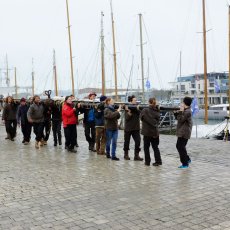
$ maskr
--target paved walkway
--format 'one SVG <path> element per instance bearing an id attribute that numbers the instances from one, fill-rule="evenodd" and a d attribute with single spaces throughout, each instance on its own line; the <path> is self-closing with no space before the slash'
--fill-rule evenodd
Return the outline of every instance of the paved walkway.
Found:
<path id="1" fill-rule="evenodd" d="M 176 138 L 172 136 L 161 136 L 161 142 L 160 146 L 163 162 L 163 167 L 144 166 L 143 162 L 124 161 L 122 157 L 122 150 L 123 132 L 119 134 L 118 155 L 121 159 L 120 163 L 108 160 L 103 156 L 99 156 L 88 151 L 84 136 L 82 127 L 79 127 L 79 145 L 78 154 L 68 153 L 61 147 L 54 148 L 51 139 L 48 145 L 40 150 L 35 150 L 33 142 L 27 147 L 20 143 L 21 135 L 17 136 L 17 141 L 13 142 L 4 140 L 5 134 L 4 128 L 0 126 L 0 229 L 103 229 L 128 229 L 135 230 L 139 229 L 164 230 L 169 229 L 174 230 L 230 229 L 230 143 L 225 143 L 221 141 L 199 140 L 189 140 L 188 148 L 192 159 L 192 165 L 188 170 L 178 169 L 179 161 L 175 146 Z"/>

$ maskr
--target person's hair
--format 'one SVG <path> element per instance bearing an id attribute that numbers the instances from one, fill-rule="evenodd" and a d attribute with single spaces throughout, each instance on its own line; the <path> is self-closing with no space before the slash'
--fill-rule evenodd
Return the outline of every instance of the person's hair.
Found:
<path id="1" fill-rule="evenodd" d="M 154 105 L 152 106 L 156 106 L 156 98 L 149 98 L 149 104 Z"/>
<path id="2" fill-rule="evenodd" d="M 136 98 L 135 95 L 131 95 L 133 96 L 128 96 L 128 102 L 132 102 L 133 99 Z"/>
<path id="3" fill-rule="evenodd" d="M 36 95 L 34 95 L 33 98 L 33 103 L 37 97 L 40 98 L 40 96 Z"/>
<path id="4" fill-rule="evenodd" d="M 105 101 L 106 105 L 108 105 L 111 100 L 111 98 L 107 98 Z"/>
<path id="5" fill-rule="evenodd" d="M 72 96 L 71 94 L 70 96 L 66 96 L 65 98 L 65 102 Z"/>
<path id="6" fill-rule="evenodd" d="M 13 99 L 12 100 L 12 104 L 14 101 L 14 100 L 12 96 L 7 96 L 5 101 L 6 101 L 7 104 L 9 102 L 9 98 Z"/>

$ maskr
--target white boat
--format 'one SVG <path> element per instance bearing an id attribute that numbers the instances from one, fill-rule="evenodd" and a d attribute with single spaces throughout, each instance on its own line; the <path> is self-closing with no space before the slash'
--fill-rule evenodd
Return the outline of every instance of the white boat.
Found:
<path id="1" fill-rule="evenodd" d="M 229 104 L 220 104 L 211 106 L 210 107 L 208 110 L 208 119 L 215 120 L 224 120 L 225 118 L 225 117 L 229 116 Z M 200 109 L 198 113 L 197 113 L 195 117 L 199 119 L 204 119 L 205 111 L 204 109 Z"/>

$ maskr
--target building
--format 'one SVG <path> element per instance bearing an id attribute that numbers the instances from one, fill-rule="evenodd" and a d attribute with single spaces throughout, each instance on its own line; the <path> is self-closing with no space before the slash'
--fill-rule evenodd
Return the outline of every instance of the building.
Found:
<path id="1" fill-rule="evenodd" d="M 178 77 L 176 82 L 170 82 L 170 83 L 172 87 L 172 94 L 171 99 L 174 101 L 178 101 L 182 98 L 186 96 L 192 97 L 196 96 L 200 105 L 204 105 L 204 74 L 197 74 L 193 75 Z M 228 97 L 229 99 L 228 92 L 229 86 L 228 73 L 224 72 L 220 73 L 221 72 L 211 72 L 213 73 L 208 73 L 207 81 L 208 99 L 208 104 L 210 105 L 219 104 L 223 104 L 228 103 Z"/>

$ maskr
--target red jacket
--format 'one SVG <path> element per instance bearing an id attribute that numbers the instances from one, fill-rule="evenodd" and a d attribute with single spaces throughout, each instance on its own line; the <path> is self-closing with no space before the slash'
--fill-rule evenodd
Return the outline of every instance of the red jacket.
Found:
<path id="1" fill-rule="evenodd" d="M 62 111 L 63 127 L 67 127 L 67 125 L 77 124 L 77 119 L 75 111 L 72 106 L 66 103 L 64 103 L 62 110 Z"/>

